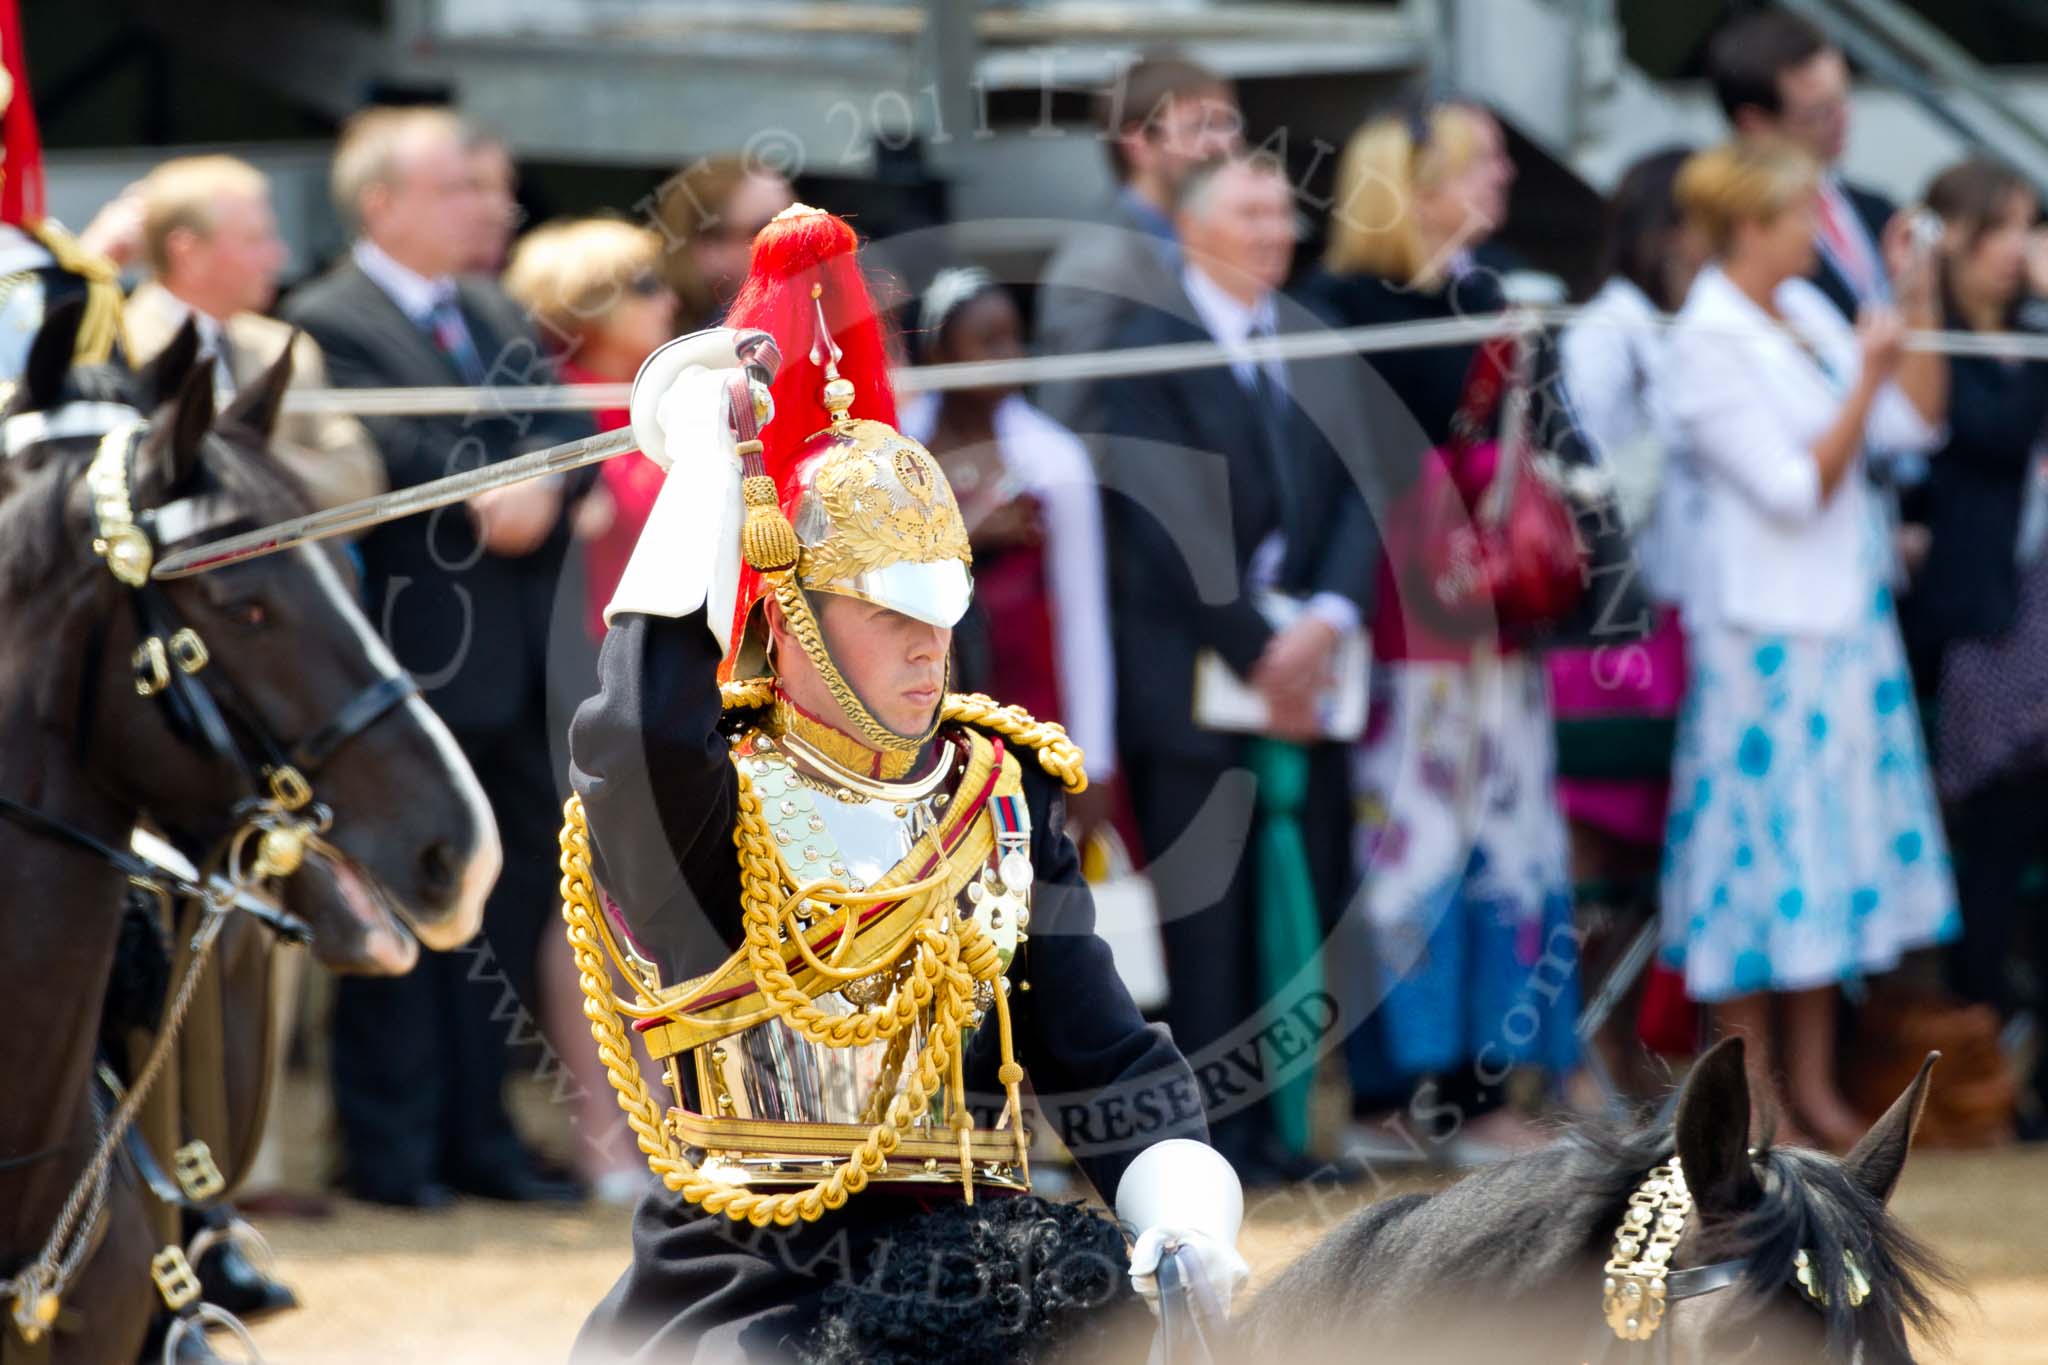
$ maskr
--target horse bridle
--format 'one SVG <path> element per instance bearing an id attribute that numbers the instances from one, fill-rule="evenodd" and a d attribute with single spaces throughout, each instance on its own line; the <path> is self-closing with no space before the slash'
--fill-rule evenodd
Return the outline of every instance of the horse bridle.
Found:
<path id="1" fill-rule="evenodd" d="M 1750 1268 L 1750 1258 L 1734 1258 L 1677 1271 L 1669 1266 L 1694 1205 L 1679 1156 L 1673 1155 L 1667 1164 L 1653 1168 L 1631 1194 L 1605 1268 L 1602 1289 L 1603 1321 L 1595 1327 L 1584 1365 L 1613 1365 L 1617 1362 L 1642 1360 L 1668 1365 L 1674 1351 L 1669 1333 L 1659 1333 L 1668 1304 L 1707 1295 L 1736 1285 Z M 1824 1305 L 1825 1297 L 1806 1251 L 1797 1254 L 1797 1284 L 1809 1299 Z M 1847 1258 L 1851 1306 L 1861 1306 L 1870 1289 L 1853 1257 Z M 1855 1360 L 1862 1359 L 1861 1343 L 1856 1344 Z"/>
<path id="2" fill-rule="evenodd" d="M 136 515 L 130 493 L 134 457 L 150 427 L 141 412 L 102 402 L 69 405 L 92 410 L 67 423 L 62 408 L 36 426 L 42 439 L 99 433 L 99 445 L 85 475 L 94 523 L 94 550 L 130 596 L 141 637 L 131 659 L 137 695 L 163 699 L 174 735 L 240 775 L 250 793 L 234 807 L 237 827 L 226 848 L 229 883 L 289 876 L 301 865 L 307 847 L 331 826 L 332 812 L 313 800 L 311 781 L 337 751 L 418 693 L 410 676 L 399 672 L 370 684 L 299 741 L 286 745 L 215 669 L 211 686 L 203 675 L 212 658 L 205 644 L 149 574 L 162 546 L 212 530 L 238 513 L 225 497 L 193 496 Z M 147 863 L 148 876 L 129 865 L 138 861 L 64 822 L 0 796 L 0 815 L 45 837 L 58 838 L 93 852 L 134 880 L 165 884 L 179 896 L 204 891 Z M 75 739 L 82 756 L 88 747 L 98 669 L 92 667 L 81 700 Z M 310 938 L 310 931 L 293 917 L 277 912 L 265 920 L 292 937 Z M 8 431 L 7 452 L 21 448 Z"/>
<path id="3" fill-rule="evenodd" d="M 164 698 L 174 734 L 240 774 L 252 793 L 233 807 L 237 825 L 224 849 L 225 877 L 184 878 L 20 802 L 0 796 L 0 816 L 35 834 L 91 852 L 163 901 L 171 894 L 197 897 L 207 910 L 193 939 L 191 959 L 168 1004 L 165 1018 L 134 1082 L 101 1128 L 96 1151 L 39 1255 L 15 1276 L 0 1280 L 0 1298 L 11 1298 L 13 1326 L 32 1348 L 56 1323 L 62 1294 L 97 1241 L 108 1169 L 165 1059 L 227 910 L 251 907 L 242 890 L 265 877 L 289 877 L 331 823 L 331 812 L 314 802 L 308 775 L 317 773 L 336 751 L 416 694 L 416 685 L 403 673 L 381 679 L 349 700 L 325 723 L 293 745 L 284 745 L 223 678 L 212 688 L 200 676 L 211 658 L 204 644 L 149 576 L 159 545 L 212 529 L 233 513 L 225 499 L 186 498 L 136 516 L 130 496 L 133 458 L 149 428 L 141 412 L 93 402 L 93 411 L 66 416 L 61 410 L 29 428 L 16 418 L 0 424 L 0 459 L 20 450 L 17 438 L 98 435 L 101 440 L 85 476 L 94 520 L 94 549 L 132 599 L 142 638 L 132 658 L 138 695 Z M 174 1244 L 151 1261 L 151 1275 L 180 1322 L 208 1312 L 182 1251 Z M 82 755 L 88 747 L 102 636 L 94 634 L 75 740 Z M 264 921 L 298 938 L 311 935 L 297 918 L 278 912 Z M 174 1251 L 182 1279 L 159 1266 Z M 237 730 L 254 739 L 254 754 L 238 737 Z"/>

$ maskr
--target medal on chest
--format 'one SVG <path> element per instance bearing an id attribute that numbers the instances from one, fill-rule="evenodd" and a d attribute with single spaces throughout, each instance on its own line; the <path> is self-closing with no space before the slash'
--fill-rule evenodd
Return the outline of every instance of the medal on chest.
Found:
<path id="1" fill-rule="evenodd" d="M 1029 816 L 1020 795 L 991 797 L 988 808 L 995 827 L 995 849 L 991 858 L 964 890 L 968 911 L 996 943 L 1007 966 L 1030 923 L 1030 892 L 1035 875 L 1029 854 Z"/>

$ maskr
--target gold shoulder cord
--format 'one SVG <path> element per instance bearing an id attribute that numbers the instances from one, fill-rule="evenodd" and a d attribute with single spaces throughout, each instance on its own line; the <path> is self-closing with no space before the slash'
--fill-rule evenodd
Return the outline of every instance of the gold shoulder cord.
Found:
<path id="1" fill-rule="evenodd" d="M 77 239 L 48 218 L 29 223 L 24 229 L 48 250 L 59 268 L 84 280 L 86 288 L 84 312 L 74 346 L 74 361 L 78 364 L 99 364 L 108 361 L 117 344 L 126 349 L 122 329 L 123 300 L 116 266 L 108 259 L 86 249 Z"/>
<path id="2" fill-rule="evenodd" d="M 653 1173 L 690 1202 L 756 1226 L 811 1221 L 842 1205 L 883 1169 L 911 1116 L 925 1111 L 948 1078 L 961 1090 L 961 1040 L 978 982 L 996 983 L 1004 968 L 995 947 L 972 916 L 944 913 L 951 903 L 943 877 L 885 891 L 854 893 L 825 882 L 787 889 L 759 798 L 744 770 L 736 770 L 739 784 L 736 842 L 741 870 L 744 952 L 757 989 L 783 1020 L 807 1038 L 827 1046 L 856 1046 L 897 1035 L 929 1001 L 933 1021 L 904 1089 L 843 1162 L 809 1188 L 775 1193 L 750 1190 L 707 1178 L 685 1154 L 642 1075 L 623 1017 L 665 1014 L 665 1008 L 622 1001 L 612 991 L 612 962 L 636 979 L 605 921 L 592 875 L 588 826 L 580 797 L 569 798 L 560 837 L 563 913 L 592 1032 L 611 1083 Z M 912 935 L 918 960 L 886 1015 L 832 1016 L 815 1006 L 783 961 L 785 919 L 808 902 L 837 903 L 847 917 L 830 962 L 817 957 L 801 933 L 787 933 L 810 971 L 827 983 L 862 973 L 844 966 L 855 936 L 850 931 L 859 907 L 887 896 L 928 900 L 928 910 Z M 947 696 L 941 718 L 987 728 L 1035 751 L 1042 768 L 1076 792 L 1085 786 L 1080 753 L 1059 727 L 982 696 Z M 1023 1071 L 1015 1060 L 1007 994 L 998 984 L 993 993 L 1000 1047 L 999 1079 L 1007 1091 L 1020 1164 L 1026 1159 L 1020 1090 Z M 772 699 L 772 683 L 754 680 L 725 686 L 723 700 L 728 709 L 759 707 Z M 951 1119 L 960 1141 L 966 1199 L 974 1198 L 967 1155 L 972 1119 L 962 1106 Z"/>
<path id="3" fill-rule="evenodd" d="M 940 722 L 956 722 L 995 732 L 1013 744 L 1032 751 L 1042 771 L 1060 782 L 1067 793 L 1078 794 L 1087 788 L 1083 754 L 1059 723 L 1038 720 L 1020 706 L 1003 704 L 982 693 L 948 693 L 941 706 Z M 774 680 L 764 677 L 725 682 L 721 688 L 723 708 L 730 711 L 771 707 L 775 698 Z"/>
<path id="4" fill-rule="evenodd" d="M 943 705 L 943 719 L 993 731 L 1012 743 L 1033 752 L 1042 771 L 1060 782 L 1067 793 L 1077 794 L 1087 789 L 1083 752 L 1069 739 L 1063 726 L 1055 722 L 1039 721 L 1020 706 L 1000 704 L 984 694 L 948 694 Z"/>

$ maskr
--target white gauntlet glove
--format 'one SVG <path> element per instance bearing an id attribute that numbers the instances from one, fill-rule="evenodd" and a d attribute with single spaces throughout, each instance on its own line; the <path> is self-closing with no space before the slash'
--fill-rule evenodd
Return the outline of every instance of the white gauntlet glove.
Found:
<path id="1" fill-rule="evenodd" d="M 1242 1189 L 1230 1163 L 1204 1143 L 1178 1138 L 1157 1142 L 1139 1155 L 1125 1172 L 1118 1186 L 1116 1210 L 1119 1220 L 1138 1230 L 1131 1254 L 1130 1274 L 1134 1289 L 1158 1312 L 1157 1270 L 1163 1255 L 1175 1245 L 1193 1250 L 1220 1305 L 1227 1314 L 1232 1297 L 1248 1281 L 1250 1269 L 1235 1247 L 1243 1212 Z"/>
<path id="2" fill-rule="evenodd" d="M 741 331 L 719 327 L 680 337 L 653 352 L 635 377 L 630 398 L 631 425 L 640 450 L 668 473 L 605 614 L 607 624 L 621 611 L 682 618 L 710 603 L 709 623 L 723 650 L 730 630 L 730 612 L 740 573 L 739 536 L 742 521 L 741 472 L 730 410 L 730 383 L 741 362 L 735 347 Z"/>

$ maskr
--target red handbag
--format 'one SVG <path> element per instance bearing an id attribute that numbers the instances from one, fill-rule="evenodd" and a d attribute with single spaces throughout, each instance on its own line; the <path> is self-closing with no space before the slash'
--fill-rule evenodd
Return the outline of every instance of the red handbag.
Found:
<path id="1" fill-rule="evenodd" d="M 1559 487 L 1537 467 L 1527 429 L 1530 349 L 1513 334 L 1490 339 L 1479 348 L 1453 421 L 1450 441 L 1428 452 L 1418 484 L 1398 502 L 1388 548 L 1400 582 L 1402 608 L 1416 614 L 1428 629 L 1452 638 L 1468 639 L 1499 631 L 1516 636 L 1566 617 L 1585 589 L 1574 515 Z M 1509 407 L 1499 441 L 1486 434 L 1505 397 Z"/>

